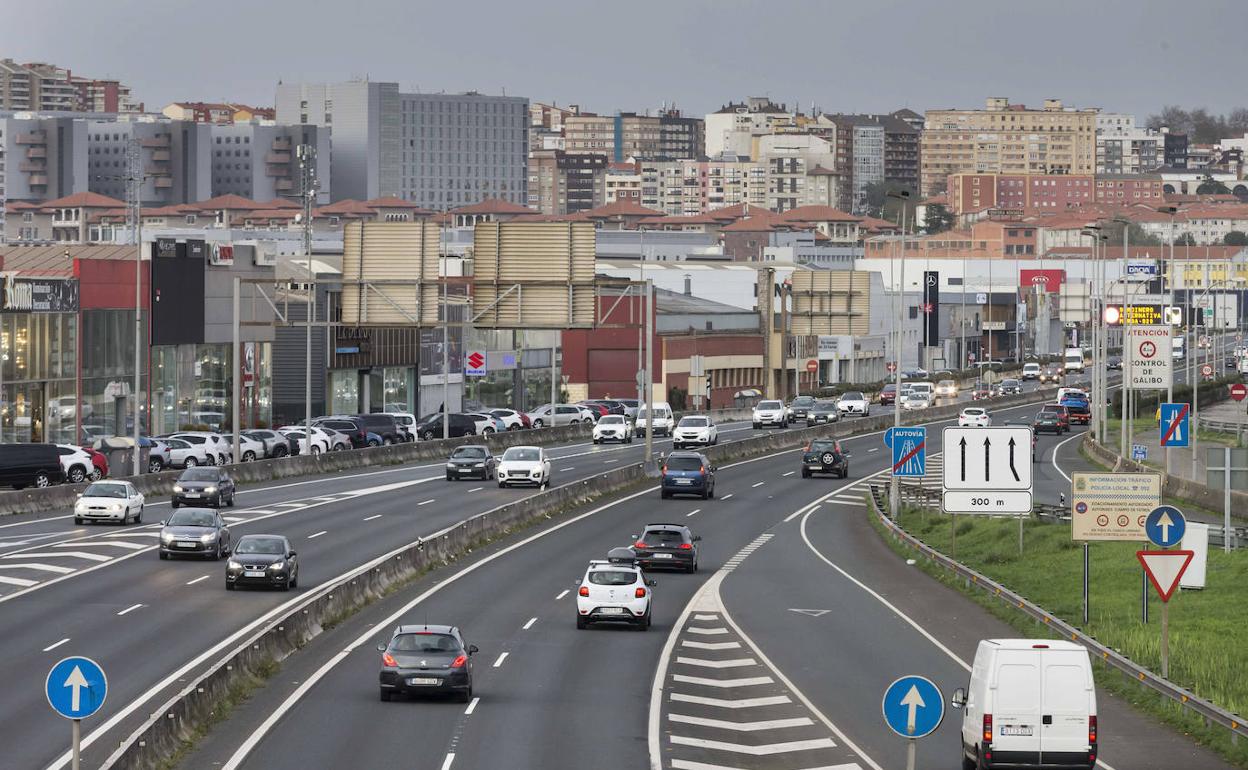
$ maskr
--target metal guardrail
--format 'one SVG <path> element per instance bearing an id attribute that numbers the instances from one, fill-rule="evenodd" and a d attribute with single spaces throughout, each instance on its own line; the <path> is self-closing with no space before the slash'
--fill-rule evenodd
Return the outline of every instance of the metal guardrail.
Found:
<path id="1" fill-rule="evenodd" d="M 1238 435 L 1248 429 L 1248 423 L 1234 422 L 1223 420 L 1211 419 L 1203 415 L 1198 415 L 1197 419 L 1200 428 L 1208 430 Z"/>
<path id="2" fill-rule="evenodd" d="M 968 587 L 974 586 L 1010 605 L 1015 609 L 1061 634 L 1063 638 L 1082 644 L 1098 659 L 1107 666 L 1118 671 L 1203 719 L 1206 725 L 1216 724 L 1229 730 L 1233 744 L 1241 737 L 1248 738 L 1248 725 L 1243 718 L 1199 697 L 1191 691 L 1163 678 L 1089 636 L 1076 627 L 1056 617 L 1051 613 L 984 575 L 954 560 L 914 537 L 891 520 L 884 512 L 887 508 L 887 496 L 880 486 L 874 484 L 870 486 L 873 513 L 894 538 L 966 581 Z"/>

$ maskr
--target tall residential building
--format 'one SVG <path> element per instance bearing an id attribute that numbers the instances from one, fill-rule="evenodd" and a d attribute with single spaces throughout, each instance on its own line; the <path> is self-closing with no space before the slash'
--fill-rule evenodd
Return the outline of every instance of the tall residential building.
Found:
<path id="1" fill-rule="evenodd" d="M 97 79 L 72 75 L 70 70 L 48 63 L 18 63 L 11 59 L 0 59 L 0 110 L 24 111 L 106 112 L 115 113 L 141 112 L 144 105 L 133 101 L 129 87 L 114 79 Z"/>
<path id="2" fill-rule="evenodd" d="M 984 110 L 933 110 L 927 112 L 921 141 L 922 195 L 928 196 L 940 195 L 946 188 L 948 175 L 957 173 L 1050 174 L 1093 174 L 1096 162 L 1096 109 L 1065 108 L 1060 100 L 1046 100 L 1042 109 L 1028 109 L 1023 105 L 1013 105 L 1004 97 L 989 97 Z"/>
<path id="3" fill-rule="evenodd" d="M 610 163 L 606 169 L 604 192 L 604 204 L 609 204 L 617 202 L 627 202 L 641 205 L 642 195 L 642 177 L 640 168 L 638 163 Z"/>
<path id="4" fill-rule="evenodd" d="M 75 193 L 88 191 L 87 138 L 86 123 L 61 113 L 58 117 L 36 114 L 20 117 L 0 117 L 0 200 L 37 202 L 65 197 Z"/>
<path id="5" fill-rule="evenodd" d="M 705 153 L 712 158 L 725 154 L 757 158 L 757 142 L 760 137 L 791 128 L 795 125 L 795 115 L 783 104 L 776 104 L 766 97 L 751 97 L 740 103 L 730 103 L 704 117 Z"/>
<path id="6" fill-rule="evenodd" d="M 763 163 L 727 156 L 713 159 L 641 162 L 641 206 L 659 210 L 670 216 L 691 216 L 741 204 L 746 204 L 763 208 L 767 205 L 768 181 L 767 171 Z"/>
<path id="7" fill-rule="evenodd" d="M 595 208 L 604 204 L 607 162 L 605 155 L 593 154 L 572 154 L 557 150 L 535 150 L 529 156 L 528 207 L 548 215 L 559 215 L 575 213 Z"/>
<path id="8" fill-rule="evenodd" d="M 697 159 L 705 154 L 702 119 L 682 116 L 677 110 L 668 110 L 656 116 L 621 113 L 610 116 L 575 114 L 564 117 L 562 121 L 567 153 L 592 153 L 605 155 L 610 162 L 622 162 L 629 158 L 656 160 Z"/>
<path id="9" fill-rule="evenodd" d="M 848 212 L 860 213 L 866 208 L 867 187 L 883 182 L 885 178 L 885 142 L 886 130 L 883 117 L 870 115 L 822 115 L 821 119 L 835 125 L 834 141 L 836 156 L 835 168 L 841 172 L 843 181 L 836 207 Z M 891 123 L 895 133 L 900 131 L 909 137 L 914 133 L 904 121 L 896 120 Z"/>
<path id="10" fill-rule="evenodd" d="M 475 92 L 460 94 L 401 93 L 397 83 L 355 81 L 329 84 L 278 84 L 276 91 L 277 122 L 328 127 L 333 131 L 332 198 L 373 199 L 388 196 L 399 197 L 430 209 L 445 210 L 492 197 L 520 205 L 527 204 L 527 172 L 529 105 L 528 98 L 483 95 Z"/>
<path id="11" fill-rule="evenodd" d="M 814 203 L 826 205 L 814 192 L 811 183 L 819 169 L 837 169 L 836 142 L 811 134 L 774 134 L 761 137 L 758 141 L 758 160 L 765 170 L 767 185 L 766 207 L 775 212 L 783 212 L 797 207 Z M 882 131 L 875 125 L 872 134 L 882 142 Z M 878 151 L 874 156 L 879 161 L 883 157 Z M 882 179 L 882 164 L 878 173 Z"/>
<path id="12" fill-rule="evenodd" d="M 1136 174 L 1153 170 L 1165 164 L 1165 136 L 1160 132 L 1136 126 L 1134 115 L 1116 113 L 1102 113 L 1097 115 L 1096 152 L 1096 174 Z"/>

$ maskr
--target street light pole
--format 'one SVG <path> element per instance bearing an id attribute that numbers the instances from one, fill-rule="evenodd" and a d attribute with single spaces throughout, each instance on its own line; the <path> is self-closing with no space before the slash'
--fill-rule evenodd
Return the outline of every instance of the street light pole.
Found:
<path id="1" fill-rule="evenodd" d="M 1169 262 L 1168 269 L 1164 272 L 1167 285 L 1168 301 L 1167 307 L 1172 308 L 1175 300 L 1174 287 L 1174 273 L 1175 269 L 1174 254 L 1174 245 L 1175 215 L 1178 209 L 1173 206 L 1163 206 L 1158 210 L 1162 213 L 1166 213 L 1170 215 L 1169 242 Z M 1170 472 L 1170 456 L 1169 447 L 1162 447 L 1164 472 L 1167 476 Z M 1173 403 L 1173 376 L 1171 376 L 1167 389 L 1167 403 Z M 1171 349 L 1169 352 L 1173 360 L 1173 341 L 1171 341 Z M 1173 337 L 1173 329 L 1171 329 L 1171 337 Z M 1165 322 L 1169 325 L 1168 317 Z"/>
<path id="2" fill-rule="evenodd" d="M 304 429 L 309 455 L 312 447 L 312 333 L 316 304 L 316 284 L 313 263 L 312 234 L 312 214 L 317 184 L 315 169 L 316 152 L 312 145 L 301 144 L 297 150 L 301 171 L 303 250 L 308 276 L 308 286 L 305 305 L 306 346 L 305 351 L 305 418 Z M 239 426 L 235 425 L 234 429 L 236 434 Z M 235 368 L 240 369 L 235 361 Z"/>
<path id="3" fill-rule="evenodd" d="M 902 203 L 901 222 L 901 254 L 897 273 L 898 303 L 899 310 L 898 317 L 894 368 L 894 428 L 900 427 L 901 417 L 901 355 L 902 339 L 904 334 L 905 304 L 904 296 L 905 286 L 906 210 L 905 204 L 910 195 L 909 190 L 889 191 L 887 196 L 899 199 Z M 900 518 L 900 494 L 898 477 L 893 472 L 890 479 L 890 514 L 894 522 Z"/>

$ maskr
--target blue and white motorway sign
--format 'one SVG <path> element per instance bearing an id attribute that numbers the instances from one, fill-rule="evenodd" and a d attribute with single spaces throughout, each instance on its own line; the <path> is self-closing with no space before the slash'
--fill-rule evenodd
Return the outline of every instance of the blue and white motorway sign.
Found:
<path id="1" fill-rule="evenodd" d="M 95 661 L 84 657 L 66 657 L 59 662 L 50 670 L 45 683 L 46 698 L 53 709 L 62 716 L 71 719 L 82 719 L 95 714 L 104 703 L 107 692 L 107 680 L 103 670 Z"/>
<path id="2" fill-rule="evenodd" d="M 926 472 L 926 427 L 898 427 L 892 429 L 892 475 L 898 477 L 923 477 Z"/>
<path id="3" fill-rule="evenodd" d="M 1161 403 L 1160 408 L 1160 445 L 1164 447 L 1185 447 L 1190 445 L 1190 403 Z"/>
<path id="4" fill-rule="evenodd" d="M 1132 444 L 1131 457 L 1134 462 L 1144 462 L 1147 458 L 1147 445 L 1141 444 Z"/>
<path id="5" fill-rule="evenodd" d="M 882 701 L 883 716 L 889 728 L 904 738 L 921 738 L 933 733 L 944 719 L 944 699 L 938 687 L 923 676 L 907 675 L 896 680 L 887 688 Z"/>
<path id="6" fill-rule="evenodd" d="M 1145 521 L 1145 531 L 1150 541 L 1161 548 L 1169 548 L 1179 544 L 1182 540 L 1186 527 L 1185 517 L 1178 508 L 1167 505 L 1162 505 L 1152 510 Z"/>

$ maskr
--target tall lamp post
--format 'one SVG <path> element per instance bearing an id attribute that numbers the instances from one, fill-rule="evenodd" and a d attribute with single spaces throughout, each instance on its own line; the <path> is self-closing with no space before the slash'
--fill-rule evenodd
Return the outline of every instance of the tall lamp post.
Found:
<path id="1" fill-rule="evenodd" d="M 1191 377 L 1192 397 L 1191 419 L 1192 423 L 1191 440 L 1191 448 L 1192 454 L 1191 463 L 1192 479 L 1197 478 L 1198 436 L 1198 387 L 1200 380 L 1200 373 L 1193 368 Z M 1212 283 L 1208 283 L 1197 299 L 1195 304 L 1198 309 L 1202 307 L 1204 298 L 1209 295 L 1210 290 L 1218 286 L 1234 286 L 1240 290 L 1248 280 L 1241 276 L 1234 276 Z M 1216 359 L 1211 354 L 1207 359 L 1211 367 Z M 1213 377 L 1221 375 L 1215 370 Z M 1209 334 L 1211 347 L 1213 335 Z M 1217 298 L 1214 294 L 1215 310 Z M 1193 355 L 1189 350 L 1189 355 Z"/>
<path id="2" fill-rule="evenodd" d="M 1178 209 L 1174 206 L 1161 206 L 1157 211 L 1170 215 L 1169 242 L 1169 250 L 1168 269 L 1163 271 L 1167 285 L 1168 303 L 1167 307 L 1173 307 L 1175 302 L 1174 281 L 1175 262 L 1174 264 L 1175 218 Z M 1164 472 L 1168 475 L 1170 471 L 1169 457 L 1170 457 L 1169 447 L 1163 447 L 1163 458 Z M 1167 389 L 1167 403 L 1173 403 L 1173 376 L 1171 376 Z M 1173 328 L 1170 333 L 1173 337 Z M 1168 325 L 1170 319 L 1166 319 Z M 1172 349 L 1170 353 L 1173 359 Z"/>
<path id="3" fill-rule="evenodd" d="M 1092 269 L 1089 282 L 1088 303 L 1091 315 L 1092 347 L 1092 363 L 1090 380 L 1092 393 L 1093 423 L 1089 426 L 1095 440 L 1105 441 L 1100 428 L 1100 416 L 1105 400 L 1101 389 L 1101 379 L 1099 373 L 1105 363 L 1100 349 L 1101 308 L 1094 300 L 1093 290 L 1103 292 L 1104 287 L 1099 274 L 1100 262 L 1100 242 L 1102 237 L 1100 224 L 1092 223 L 1083 228 L 1081 235 L 1092 238 Z"/>
<path id="4" fill-rule="evenodd" d="M 901 247 L 900 266 L 895 265 L 894 273 L 897 277 L 899 315 L 896 329 L 897 335 L 895 350 L 894 390 L 894 427 L 899 427 L 901 420 L 901 351 L 904 332 L 905 306 L 904 294 L 905 288 L 905 276 L 904 272 L 906 240 L 906 203 L 910 197 L 909 190 L 888 191 L 887 196 L 900 200 L 902 204 L 901 219 Z M 893 520 L 898 520 L 900 512 L 899 478 L 893 473 L 890 480 L 890 513 Z"/>

